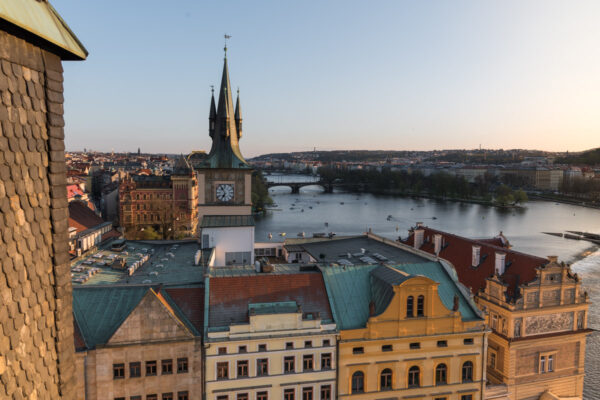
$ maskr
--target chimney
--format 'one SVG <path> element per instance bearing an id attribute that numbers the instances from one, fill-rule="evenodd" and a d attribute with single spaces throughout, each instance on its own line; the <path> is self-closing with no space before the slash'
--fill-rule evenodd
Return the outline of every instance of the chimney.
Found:
<path id="1" fill-rule="evenodd" d="M 419 249 L 422 246 L 424 238 L 424 229 L 420 228 L 419 229 L 415 229 L 414 234 L 414 247 L 415 249 Z"/>
<path id="2" fill-rule="evenodd" d="M 473 245 L 472 248 L 472 266 L 475 267 L 479 266 L 481 259 L 480 253 L 481 247 L 479 246 Z"/>
<path id="3" fill-rule="evenodd" d="M 495 252 L 495 270 L 497 275 L 499 276 L 503 275 L 505 271 L 506 261 L 506 253 L 499 252 Z"/>
<path id="4" fill-rule="evenodd" d="M 435 234 L 434 237 L 434 250 L 436 257 L 441 252 L 442 246 L 442 235 L 440 234 Z"/>

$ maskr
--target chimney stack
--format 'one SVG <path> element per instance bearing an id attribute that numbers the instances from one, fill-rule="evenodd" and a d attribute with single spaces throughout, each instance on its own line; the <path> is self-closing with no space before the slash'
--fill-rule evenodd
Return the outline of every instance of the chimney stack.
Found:
<path id="1" fill-rule="evenodd" d="M 480 246 L 473 245 L 472 248 L 472 266 L 475 267 L 479 266 L 481 260 L 481 256 L 480 252 L 481 248 Z"/>
<path id="2" fill-rule="evenodd" d="M 499 276 L 503 275 L 505 271 L 506 261 L 506 253 L 499 252 L 495 252 L 495 270 L 497 275 Z"/>
<path id="3" fill-rule="evenodd" d="M 423 244 L 424 236 L 424 229 L 420 228 L 414 231 L 414 247 L 415 249 L 419 249 Z"/>
<path id="4" fill-rule="evenodd" d="M 436 256 L 438 256 L 441 251 L 442 247 L 442 235 L 440 234 L 435 234 L 434 237 L 434 251 Z"/>

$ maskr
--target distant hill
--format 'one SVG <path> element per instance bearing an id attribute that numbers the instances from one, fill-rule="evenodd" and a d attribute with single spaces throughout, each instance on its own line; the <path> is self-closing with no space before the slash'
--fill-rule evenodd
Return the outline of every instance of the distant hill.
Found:
<path id="1" fill-rule="evenodd" d="M 589 166 L 600 165 L 600 148 L 596 148 L 579 153 L 570 154 L 556 159 L 555 163 L 575 165 L 587 165 Z"/>

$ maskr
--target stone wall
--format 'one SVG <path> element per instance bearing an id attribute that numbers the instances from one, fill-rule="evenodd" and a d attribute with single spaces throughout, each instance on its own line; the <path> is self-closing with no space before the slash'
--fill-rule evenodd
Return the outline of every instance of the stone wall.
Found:
<path id="1" fill-rule="evenodd" d="M 74 348 L 73 343 L 72 298 L 69 265 L 67 225 L 68 214 L 65 181 L 63 99 L 63 71 L 59 57 L 0 30 L 0 308 L 0 398 L 29 399 L 73 399 Z"/>

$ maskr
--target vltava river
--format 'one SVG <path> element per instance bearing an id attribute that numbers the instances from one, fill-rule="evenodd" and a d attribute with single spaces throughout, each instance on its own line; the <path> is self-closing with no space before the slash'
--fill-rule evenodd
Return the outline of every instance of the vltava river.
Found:
<path id="1" fill-rule="evenodd" d="M 309 237 L 315 232 L 334 232 L 338 235 L 360 234 L 370 228 L 376 233 L 389 238 L 406 237 L 408 229 L 418 221 L 434 228 L 472 238 L 490 238 L 502 231 L 516 250 L 540 256 L 557 255 L 562 261 L 574 263 L 571 268 L 582 276 L 593 303 L 590 309 L 588 326 L 600 330 L 600 249 L 588 242 L 564 239 L 546 235 L 541 232 L 585 231 L 600 233 L 600 210 L 538 201 L 527 203 L 524 209 L 508 210 L 481 205 L 413 198 L 342 193 L 324 194 L 319 187 L 311 186 L 302 189 L 300 194 L 291 194 L 289 188 L 275 187 L 270 190 L 272 198 L 277 205 L 276 210 L 256 219 L 256 241 L 269 241 L 268 234 L 272 233 L 272 240 L 282 241 L 284 237 L 279 234 L 285 232 L 286 237 L 296 237 L 302 231 Z M 586 359 L 585 399 L 600 399 L 600 335 L 591 335 L 588 339 Z M 296 180 L 304 180 L 308 177 L 292 176 Z M 282 178 L 270 176 L 266 178 L 275 181 Z"/>

